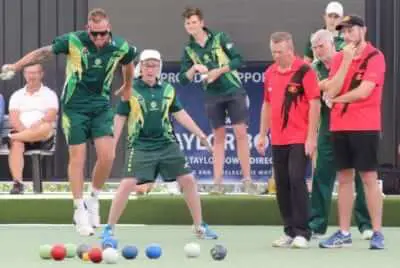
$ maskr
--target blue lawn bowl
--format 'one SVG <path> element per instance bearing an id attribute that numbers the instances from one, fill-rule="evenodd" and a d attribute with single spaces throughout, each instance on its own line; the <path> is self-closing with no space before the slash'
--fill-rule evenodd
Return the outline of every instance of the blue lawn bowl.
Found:
<path id="1" fill-rule="evenodd" d="M 138 254 L 138 250 L 136 246 L 125 246 L 122 251 L 122 255 L 125 259 L 130 260 L 132 260 L 136 258 Z"/>
<path id="2" fill-rule="evenodd" d="M 162 251 L 161 247 L 157 244 L 150 244 L 146 249 L 146 256 L 150 259 L 158 259 L 162 255 Z"/>
<path id="3" fill-rule="evenodd" d="M 107 248 L 111 248 L 116 249 L 118 248 L 118 241 L 115 239 L 111 237 L 109 237 L 105 238 L 102 242 L 102 246 L 103 250 Z"/>
<path id="4" fill-rule="evenodd" d="M 224 246 L 220 245 L 215 245 L 211 250 L 210 252 L 213 259 L 217 261 L 221 261 L 221 260 L 225 259 L 225 258 L 227 254 L 227 250 Z"/>

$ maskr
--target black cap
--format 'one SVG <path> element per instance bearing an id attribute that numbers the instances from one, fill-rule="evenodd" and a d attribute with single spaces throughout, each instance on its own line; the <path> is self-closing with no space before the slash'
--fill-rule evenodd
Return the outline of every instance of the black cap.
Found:
<path id="1" fill-rule="evenodd" d="M 365 25 L 364 20 L 360 17 L 356 15 L 348 15 L 350 16 L 346 16 L 342 19 L 341 23 L 336 26 L 336 30 L 340 31 L 343 27 L 348 27 L 357 26 L 364 27 Z"/>

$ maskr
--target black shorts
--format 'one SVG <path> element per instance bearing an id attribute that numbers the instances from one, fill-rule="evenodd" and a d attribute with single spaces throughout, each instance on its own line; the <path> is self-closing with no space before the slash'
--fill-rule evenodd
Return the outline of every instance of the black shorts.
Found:
<path id="1" fill-rule="evenodd" d="M 54 136 L 53 136 L 47 140 L 43 141 L 29 143 L 25 143 L 25 151 L 34 150 L 49 150 L 53 147 L 54 143 Z"/>
<path id="2" fill-rule="evenodd" d="M 247 124 L 248 118 L 248 96 L 243 90 L 229 95 L 217 96 L 211 96 L 206 98 L 205 105 L 206 113 L 213 129 L 217 129 L 226 125 L 228 117 L 231 125 L 243 123 Z"/>
<path id="3" fill-rule="evenodd" d="M 26 142 L 24 143 L 25 147 L 25 151 L 36 150 L 50 150 L 54 145 L 54 136 L 51 136 L 50 138 L 44 141 L 32 142 Z M 10 141 L 8 140 L 6 141 L 9 148 L 10 148 Z M 9 133 L 15 133 L 17 132 L 13 130 Z"/>
<path id="4" fill-rule="evenodd" d="M 355 169 L 358 171 L 375 171 L 378 167 L 378 151 L 380 135 L 380 131 L 340 131 L 336 132 L 332 132 L 332 136 L 334 155 L 335 162 L 337 170 L 351 169 Z"/>

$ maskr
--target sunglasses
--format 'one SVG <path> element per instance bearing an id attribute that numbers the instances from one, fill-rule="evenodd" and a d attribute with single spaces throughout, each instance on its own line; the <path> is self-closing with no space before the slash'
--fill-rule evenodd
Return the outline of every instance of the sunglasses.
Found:
<path id="1" fill-rule="evenodd" d="M 90 34 L 94 37 L 101 36 L 103 37 L 109 34 L 109 31 L 107 30 L 105 31 L 90 31 Z"/>

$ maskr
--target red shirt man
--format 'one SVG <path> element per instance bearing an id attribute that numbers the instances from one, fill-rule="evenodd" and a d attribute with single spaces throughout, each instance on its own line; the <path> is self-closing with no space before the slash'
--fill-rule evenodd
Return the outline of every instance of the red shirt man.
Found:
<path id="1" fill-rule="evenodd" d="M 353 59 L 346 75 L 339 96 L 349 91 L 353 77 L 358 71 L 358 80 L 374 82 L 375 87 L 367 98 L 363 98 L 347 105 L 347 109 L 344 113 L 343 110 L 346 105 L 345 103 L 336 103 L 332 108 L 331 112 L 330 131 L 336 131 L 351 130 L 355 131 L 374 130 L 381 131 L 381 110 L 380 108 L 385 69 L 385 62 L 383 54 L 369 43 L 368 42 L 360 57 Z M 329 78 L 332 78 L 337 72 L 343 60 L 343 52 L 339 52 L 333 59 Z M 367 62 L 365 70 L 360 70 L 360 66 L 367 59 Z M 371 55 L 368 60 L 369 55 Z"/>
<path id="2" fill-rule="evenodd" d="M 339 225 L 340 229 L 327 239 L 320 242 L 319 246 L 323 248 L 334 248 L 350 246 L 352 242 L 350 231 L 352 208 L 354 198 L 353 191 L 354 172 L 358 172 L 362 179 L 373 230 L 373 235 L 370 241 L 370 249 L 384 249 L 384 237 L 381 232 L 382 210 L 382 196 L 377 182 L 378 152 L 381 124 L 381 113 L 380 109 L 381 103 L 382 87 L 384 82 L 385 64 L 383 53 L 365 41 L 366 29 L 364 21 L 361 17 L 353 15 L 344 17 L 342 21 L 336 28 L 342 32 L 347 45 L 337 54 L 333 60 L 329 77 L 325 84 L 327 94 L 326 99 L 328 104 L 332 104 L 330 123 L 330 129 L 332 133 L 334 156 L 337 170 L 338 190 Z"/>
<path id="3" fill-rule="evenodd" d="M 284 247 L 307 248 L 311 233 L 308 223 L 309 214 L 308 191 L 304 180 L 307 163 L 307 156 L 311 156 L 316 148 L 317 128 L 320 110 L 319 90 L 317 76 L 308 64 L 295 56 L 291 33 L 277 32 L 271 35 L 271 50 L 275 63 L 265 72 L 265 96 L 261 112 L 259 139 L 257 143 L 257 149 L 260 154 L 265 154 L 265 142 L 267 131 L 271 128 L 273 166 L 277 190 L 277 199 L 284 225 L 284 231 L 285 235 L 273 242 L 273 247 Z"/>
<path id="4" fill-rule="evenodd" d="M 284 117 L 282 117 L 282 106 L 285 101 L 285 91 L 290 82 L 293 75 L 297 71 L 306 63 L 298 57 L 293 62 L 289 70 L 283 72 L 278 69 L 278 65 L 275 63 L 268 68 L 264 75 L 264 101 L 270 103 L 271 107 L 271 137 L 273 145 L 298 144 L 305 144 L 307 137 L 309 121 L 309 101 L 313 99 L 318 99 L 320 96 L 317 77 L 314 71 L 310 68 L 304 75 L 301 85 L 292 85 L 296 87 L 302 86 L 304 90 L 304 96 L 300 98 L 297 103 L 293 105 L 289 111 L 288 122 L 286 127 L 282 128 Z"/>

